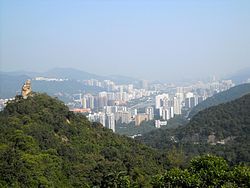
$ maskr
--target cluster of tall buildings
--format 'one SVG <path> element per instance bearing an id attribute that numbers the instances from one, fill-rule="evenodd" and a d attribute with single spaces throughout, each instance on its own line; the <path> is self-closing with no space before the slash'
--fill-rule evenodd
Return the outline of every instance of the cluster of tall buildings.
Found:
<path id="1" fill-rule="evenodd" d="M 90 114 L 87 116 L 90 121 L 95 122 L 100 122 L 103 126 L 108 128 L 114 131 L 112 132 L 115 132 L 115 118 L 113 113 L 108 113 L 108 114 L 101 112 L 97 112 L 99 113 Z"/>
<path id="2" fill-rule="evenodd" d="M 86 85 L 98 87 L 103 89 L 103 91 L 98 93 L 81 93 L 72 95 L 73 101 L 67 104 L 73 112 L 86 114 L 90 121 L 95 121 L 100 122 L 104 126 L 115 131 L 116 123 L 128 124 L 133 121 L 136 126 L 140 126 L 143 121 L 148 121 L 155 120 L 155 127 L 159 128 L 162 126 L 167 125 L 167 121 L 175 116 L 188 111 L 207 98 L 217 93 L 228 89 L 234 86 L 234 83 L 230 80 L 216 81 L 214 78 L 211 82 L 205 83 L 201 82 L 197 82 L 194 84 L 183 87 L 177 87 L 172 84 L 162 84 L 158 83 L 150 84 L 145 80 L 139 81 L 136 85 L 130 84 L 117 85 L 112 80 L 105 80 L 101 81 L 94 79 L 80 81 Z M 64 79 L 41 77 L 37 77 L 33 79 L 38 81 L 59 82 L 67 81 L 69 79 Z M 13 99 L 0 99 L 0 110 L 2 110 L 6 104 L 7 101 Z"/>
<path id="3" fill-rule="evenodd" d="M 196 84 L 190 86 L 184 87 L 177 87 L 175 91 L 175 92 L 168 93 L 164 93 L 156 96 L 155 99 L 155 107 L 157 114 L 161 119 L 165 120 L 169 120 L 169 119 L 174 117 L 174 115 L 179 115 L 183 113 L 183 111 L 187 112 L 200 103 L 206 99 L 206 98 L 211 96 L 222 91 L 224 91 L 234 86 L 233 82 L 230 80 L 223 80 L 221 81 L 214 81 L 210 83 L 206 83 L 206 84 L 199 82 Z"/>
<path id="4" fill-rule="evenodd" d="M 91 79 L 89 80 L 84 80 L 83 83 L 88 86 L 94 86 L 103 88 L 108 91 L 114 91 L 118 89 L 121 85 L 116 85 L 115 82 L 114 82 L 110 80 L 106 80 L 100 81 L 95 79 Z M 149 89 L 149 84 L 147 80 L 140 80 L 139 84 L 139 88 L 147 90 Z M 126 90 L 130 91 L 133 90 L 134 86 L 133 84 L 124 84 L 126 85 L 122 85 Z"/>
<path id="5" fill-rule="evenodd" d="M 168 93 L 163 93 L 165 94 L 157 95 L 155 98 L 155 106 L 156 112 L 161 119 L 165 120 L 169 120 L 169 119 L 174 117 L 174 114 L 181 114 L 181 104 L 182 98 L 179 98 L 181 97 L 176 95 L 172 97 L 170 97 Z"/>
<path id="6" fill-rule="evenodd" d="M 102 111 L 105 106 L 112 106 L 123 105 L 132 100 L 150 96 L 156 93 L 156 91 L 153 91 L 140 88 L 134 88 L 134 84 L 120 85 L 115 85 L 113 81 L 107 80 L 102 81 L 104 82 L 100 82 L 97 80 L 88 80 L 89 84 L 94 84 L 101 85 L 104 89 L 105 91 L 100 92 L 96 94 L 89 94 L 91 93 L 83 94 L 77 94 L 73 95 L 74 107 L 87 108 L 91 109 L 95 111 Z M 144 86 L 146 87 L 145 84 L 144 82 Z"/>
<path id="7" fill-rule="evenodd" d="M 113 130 L 115 133 L 115 128 L 116 122 L 121 121 L 121 123 L 125 123 L 127 124 L 131 122 L 131 113 L 128 111 L 126 106 L 104 106 L 103 111 L 95 113 L 91 113 L 87 115 L 88 119 L 93 122 L 99 122 L 104 125 L 103 126 Z"/>
<path id="8" fill-rule="evenodd" d="M 183 110 L 189 110 L 195 106 L 199 103 L 206 99 L 207 95 L 198 95 L 197 93 L 189 92 L 184 92 L 183 88 L 177 88 L 176 93 L 171 95 L 167 93 L 160 94 L 155 97 L 155 106 L 157 113 L 157 114 L 161 119 L 165 120 L 169 120 L 169 119 L 174 117 L 174 115 L 179 115 L 183 113 Z"/>
<path id="9" fill-rule="evenodd" d="M 105 80 L 101 82 L 97 80 L 92 79 L 85 81 L 85 84 L 104 88 L 105 91 L 100 92 L 96 94 L 79 94 L 74 96 L 74 101 L 83 109 L 89 109 L 87 117 L 88 117 L 90 121 L 96 121 L 102 123 L 102 125 L 115 131 L 115 126 L 117 122 L 128 124 L 132 121 L 134 121 L 135 126 L 140 126 L 143 121 L 155 120 L 155 127 L 159 128 L 162 126 L 167 125 L 167 121 L 175 116 L 188 111 L 208 97 L 213 95 L 215 93 L 226 90 L 233 86 L 232 81 L 228 80 L 219 82 L 215 81 L 205 84 L 201 82 L 196 83 L 196 84 L 184 87 L 176 87 L 170 86 L 168 91 L 164 92 L 157 90 L 148 90 L 150 87 L 147 81 L 140 81 L 140 88 L 135 88 L 133 84 L 123 85 L 117 85 L 113 82 L 109 80 Z M 134 106 L 128 106 L 129 102 L 135 99 L 139 99 L 144 98 L 153 99 L 153 104 L 143 106 L 144 110 L 140 109 L 140 113 L 137 113 L 137 105 L 135 102 Z"/>
<path id="10" fill-rule="evenodd" d="M 104 91 L 94 95 L 95 94 L 83 94 L 85 95 L 79 94 L 75 94 L 73 100 L 77 106 L 77 107 L 94 109 L 98 111 L 99 110 L 101 110 L 106 106 L 122 105 L 127 103 L 129 101 L 152 95 L 156 91 L 148 91 L 144 89 L 133 89 L 133 85 L 126 87 L 124 85 L 120 85 L 118 90 L 111 92 Z"/>
<path id="11" fill-rule="evenodd" d="M 96 121 L 102 123 L 103 125 L 104 126 L 113 130 L 114 132 L 115 130 L 115 125 L 117 122 L 122 123 L 128 124 L 133 121 L 134 121 L 136 126 L 138 126 L 144 121 L 153 120 L 154 118 L 154 108 L 152 107 L 148 107 L 145 109 L 145 113 L 137 113 L 137 109 L 129 109 L 125 106 L 104 106 L 103 111 L 101 112 L 93 113 L 89 113 L 87 116 L 90 121 Z"/>

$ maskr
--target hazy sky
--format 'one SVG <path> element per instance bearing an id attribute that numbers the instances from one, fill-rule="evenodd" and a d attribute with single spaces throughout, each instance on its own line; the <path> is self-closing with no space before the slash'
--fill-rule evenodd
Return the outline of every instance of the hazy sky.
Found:
<path id="1" fill-rule="evenodd" d="M 0 0 L 1 14 L 0 31 L 1 71 L 7 71 L 20 70 L 43 71 L 56 67 L 71 67 L 90 72 L 103 75 L 114 74 L 119 74 L 150 79 L 172 80 L 178 78 L 201 77 L 208 75 L 224 75 L 250 66 L 250 0 L 152 0 L 101 0 L 97 1 L 91 0 L 15 0 Z"/>

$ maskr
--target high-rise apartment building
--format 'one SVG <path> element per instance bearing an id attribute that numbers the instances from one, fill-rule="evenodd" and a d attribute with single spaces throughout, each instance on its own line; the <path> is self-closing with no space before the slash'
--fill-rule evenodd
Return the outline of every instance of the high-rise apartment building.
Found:
<path id="1" fill-rule="evenodd" d="M 152 107 L 148 107 L 145 109 L 145 113 L 148 115 L 149 119 L 149 120 L 153 120 L 154 118 L 154 108 Z"/>
<path id="2" fill-rule="evenodd" d="M 115 118 L 113 113 L 109 114 L 107 114 L 107 128 L 114 130 L 112 131 L 115 132 Z"/>
<path id="3" fill-rule="evenodd" d="M 174 97 L 174 103 L 173 107 L 174 111 L 174 114 L 179 115 L 181 114 L 181 101 L 178 97 Z"/>
<path id="4" fill-rule="evenodd" d="M 157 95 L 155 98 L 155 108 L 158 109 L 163 106 L 164 102 L 165 101 L 169 100 L 169 95 L 167 94 L 160 94 L 162 95 Z"/>
<path id="5" fill-rule="evenodd" d="M 165 120 L 169 120 L 170 118 L 170 110 L 165 108 L 163 108 L 162 111 L 162 119 Z"/>
<path id="6" fill-rule="evenodd" d="M 131 122 L 131 113 L 127 111 L 118 111 L 120 112 L 116 112 L 115 115 L 115 121 L 121 121 L 121 123 L 126 123 L 127 124 Z"/>
<path id="7" fill-rule="evenodd" d="M 105 128 L 106 124 L 106 117 L 104 113 L 100 113 L 98 114 L 99 116 L 99 121 Z"/>

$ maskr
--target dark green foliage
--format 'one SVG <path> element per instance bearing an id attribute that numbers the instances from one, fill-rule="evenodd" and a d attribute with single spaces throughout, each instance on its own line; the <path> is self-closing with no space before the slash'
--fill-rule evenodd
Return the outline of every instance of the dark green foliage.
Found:
<path id="1" fill-rule="evenodd" d="M 104 128 L 98 123 L 90 123 L 84 116 L 70 112 L 63 103 L 44 94 L 36 94 L 25 100 L 18 97 L 15 101 L 11 101 L 0 114 L 0 187 L 115 187 L 127 188 L 142 187 L 238 187 L 249 187 L 250 173 L 249 166 L 238 166 L 230 167 L 224 159 L 209 155 L 194 158 L 185 169 L 181 169 L 186 165 L 182 160 L 187 160 L 184 151 L 195 150 L 194 154 L 205 151 L 202 144 L 197 147 L 187 140 L 181 131 L 185 131 L 188 135 L 196 133 L 197 129 L 201 135 L 201 143 L 203 139 L 202 135 L 216 130 L 214 125 L 206 131 L 207 124 L 215 125 L 204 117 L 216 117 L 216 124 L 223 126 L 219 120 L 219 115 L 208 111 L 201 113 L 185 127 L 180 127 L 176 135 L 175 147 L 164 154 L 139 143 L 132 139 L 114 134 L 111 130 Z M 229 117 L 238 124 L 242 124 L 240 129 L 248 133 L 248 119 L 250 95 L 226 105 L 226 109 L 222 104 L 223 113 L 215 109 L 215 113 L 221 113 L 221 116 Z M 248 135 L 241 132 L 241 137 L 237 136 L 238 127 L 234 126 L 233 133 L 229 127 L 227 131 L 217 135 L 221 139 L 225 135 L 234 134 L 235 138 L 230 146 L 237 148 L 248 147 Z M 237 154 L 222 153 L 235 160 L 248 161 L 248 149 L 242 150 Z M 201 129 L 197 127 L 202 120 L 205 127 Z M 219 145 L 220 151 L 226 152 L 225 146 Z M 232 109 L 237 111 L 230 116 L 226 115 Z M 240 146 L 244 139 L 246 146 Z M 165 129 L 172 134 L 171 129 Z M 174 144 L 171 140 L 167 144 Z"/>
<path id="2" fill-rule="evenodd" d="M 250 168 L 246 166 L 237 166 L 230 168 L 226 161 L 220 157 L 209 155 L 199 156 L 192 159 L 190 163 L 188 168 L 184 169 L 176 168 L 171 169 L 167 171 L 162 175 L 156 175 L 152 181 L 152 186 L 156 188 L 175 187 L 188 187 L 192 188 L 197 187 L 246 187 L 246 188 L 250 186 Z"/>
<path id="3" fill-rule="evenodd" d="M 69 111 L 63 103 L 44 94 L 34 94 L 34 96 L 24 99 L 18 98 L 14 101 L 9 102 L 4 111 L 0 112 L 0 187 L 94 187 L 124 187 L 144 185 L 149 185 L 151 176 L 162 172 L 167 165 L 162 154 L 157 151 L 146 146 L 138 143 L 132 139 L 114 134 L 111 130 L 104 128 L 98 123 L 91 124 L 84 116 L 75 114 Z"/>
<path id="4" fill-rule="evenodd" d="M 224 103 L 229 102 L 236 99 L 241 97 L 249 93 L 250 93 L 250 84 L 248 83 L 249 84 L 244 84 L 236 86 L 227 90 L 214 95 L 212 97 L 208 98 L 204 101 L 196 106 L 192 109 L 189 115 L 189 117 L 192 117 L 200 111 L 201 111 L 212 106 L 218 105 Z"/>
<path id="5" fill-rule="evenodd" d="M 173 129 L 153 131 L 144 135 L 138 139 L 151 146 L 159 149 L 168 150 L 174 146 L 178 148 L 183 148 L 184 152 L 188 158 L 205 153 L 212 153 L 224 157 L 232 164 L 243 162 L 246 163 L 250 163 L 250 93 L 236 100 L 203 110 L 193 117 L 187 125 Z"/>
<path id="6" fill-rule="evenodd" d="M 169 161 L 170 165 L 170 167 L 180 167 L 184 164 L 185 160 L 185 155 L 182 149 L 183 148 L 176 149 L 178 148 L 174 147 L 172 149 L 167 152 L 167 160 Z"/>

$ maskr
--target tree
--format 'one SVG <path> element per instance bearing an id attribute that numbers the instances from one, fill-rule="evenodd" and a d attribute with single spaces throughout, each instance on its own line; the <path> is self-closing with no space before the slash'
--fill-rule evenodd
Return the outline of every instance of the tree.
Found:
<path id="1" fill-rule="evenodd" d="M 182 148 L 177 149 L 174 145 L 173 148 L 169 151 L 168 151 L 167 155 L 167 159 L 170 164 L 171 167 L 179 167 L 184 164 L 185 160 L 185 156 L 183 151 Z"/>
<path id="2" fill-rule="evenodd" d="M 190 165 L 187 169 L 173 168 L 165 172 L 165 174 L 161 175 L 154 176 L 154 177 L 151 183 L 155 188 L 176 187 L 225 187 L 223 188 L 230 187 L 250 187 L 250 168 L 246 166 L 237 166 L 230 168 L 226 161 L 221 157 L 214 156 L 209 154 L 207 155 L 197 156 L 190 161 Z"/>

